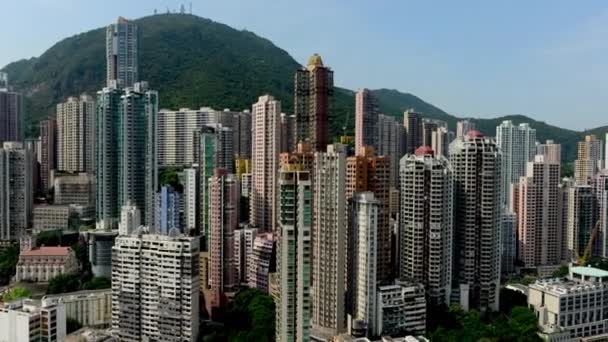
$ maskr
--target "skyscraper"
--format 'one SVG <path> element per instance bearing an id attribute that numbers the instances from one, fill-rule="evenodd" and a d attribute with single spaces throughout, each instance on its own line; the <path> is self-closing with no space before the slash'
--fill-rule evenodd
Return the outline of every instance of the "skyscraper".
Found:
<path id="1" fill-rule="evenodd" d="M 8 78 L 6 73 L 1 73 L 0 79 L 2 79 L 0 87 L 0 144 L 6 141 L 21 141 L 23 138 L 23 101 L 22 94 L 17 92 L 9 91 L 8 82 Z"/>
<path id="2" fill-rule="evenodd" d="M 95 102 L 93 98 L 85 94 L 78 97 L 69 97 L 66 102 L 58 104 L 56 109 L 57 121 L 57 166 L 58 170 L 70 172 L 82 172 L 93 173 L 95 170 L 94 144 L 95 140 L 94 134 L 95 128 Z"/>
<path id="3" fill-rule="evenodd" d="M 390 165 L 389 160 L 385 157 L 374 156 L 373 148 L 368 147 L 363 155 L 348 157 L 346 162 L 347 166 L 346 181 L 346 198 L 350 199 L 355 193 L 368 191 L 373 192 L 376 199 L 379 203 L 378 211 L 377 260 L 377 280 L 388 280 L 392 274 L 391 251 L 390 201 Z"/>
<path id="4" fill-rule="evenodd" d="M 312 193 L 310 175 L 309 171 L 296 171 L 280 170 L 279 175 L 279 187 L 278 244 L 277 267 L 279 287 L 278 295 L 275 300 L 276 308 L 276 341 L 280 342 L 295 341 L 310 341 L 311 313 L 311 269 L 312 245 L 311 241 L 312 219 Z"/>
<path id="5" fill-rule="evenodd" d="M 350 230 L 348 234 L 348 249 L 349 253 L 348 268 L 347 307 L 351 320 L 351 326 L 356 321 L 362 322 L 366 327 L 368 337 L 379 335 L 376 326 L 376 291 L 377 283 L 376 279 L 377 253 L 378 200 L 376 201 L 372 192 L 361 192 L 354 194 L 350 202 Z"/>
<path id="6" fill-rule="evenodd" d="M 516 211 L 518 215 L 518 259 L 522 261 L 526 267 L 532 267 L 558 265 L 562 260 L 561 256 L 562 236 L 559 224 L 559 209 L 558 205 L 559 197 L 560 163 L 546 161 L 543 155 L 537 155 L 534 161 L 528 163 L 527 175 L 520 178 L 518 189 L 518 207 Z"/>
<path id="7" fill-rule="evenodd" d="M 277 186 L 276 176 L 278 169 L 278 162 L 280 137 L 279 126 L 280 122 L 281 104 L 270 95 L 260 96 L 257 103 L 253 104 L 252 111 L 252 184 L 250 200 L 250 224 L 262 231 L 274 231 L 277 217 L 276 212 Z"/>
<path id="8" fill-rule="evenodd" d="M 549 163 L 556 163 L 561 164 L 561 145 L 556 143 L 552 140 L 548 140 L 543 144 L 537 144 L 537 154 L 544 156 L 544 160 Z"/>
<path id="9" fill-rule="evenodd" d="M 234 170 L 232 130 L 219 124 L 203 126 L 195 135 L 198 143 L 198 147 L 195 154 L 195 160 L 197 161 L 199 174 L 198 178 L 200 183 L 199 186 L 200 219 L 200 232 L 202 235 L 201 246 L 201 250 L 208 251 L 209 233 L 210 218 L 209 215 L 209 180 L 215 173 L 215 168 L 221 168 L 227 170 Z"/>
<path id="10" fill-rule="evenodd" d="M 415 281 L 423 284 L 432 303 L 439 304 L 449 304 L 452 274 L 453 210 L 454 193 L 453 188 L 453 173 L 449 163 L 445 157 L 435 157 L 429 146 L 422 146 L 417 149 L 415 155 L 407 155 L 401 159 L 401 194 L 399 240 L 398 258 L 400 267 L 398 276 L 403 280 Z"/>
<path id="11" fill-rule="evenodd" d="M 56 169 L 57 145 L 57 123 L 55 119 L 49 118 L 50 119 L 43 120 L 39 123 L 39 127 L 41 144 L 41 155 L 40 172 L 42 187 L 45 193 L 52 187 L 51 172 Z"/>
<path id="12" fill-rule="evenodd" d="M 117 228 L 119 214 L 118 199 L 118 130 L 119 110 L 121 99 L 121 92 L 117 89 L 107 87 L 97 93 L 97 112 L 95 124 L 95 133 L 96 141 L 95 145 L 96 205 L 96 225 L 97 229 L 109 230 Z"/>
<path id="13" fill-rule="evenodd" d="M 389 160 L 390 166 L 390 181 L 391 187 L 398 187 L 399 161 L 401 157 L 405 154 L 405 147 L 406 141 L 405 130 L 402 124 L 393 117 L 387 115 L 379 114 L 378 116 L 377 129 L 375 134 L 377 135 L 375 148 L 378 156 L 384 156 Z"/>
<path id="14" fill-rule="evenodd" d="M 413 154 L 417 148 L 421 146 L 423 137 L 422 116 L 418 113 L 411 109 L 404 112 L 404 117 L 403 124 L 405 129 L 406 139 L 406 153 Z"/>
<path id="15" fill-rule="evenodd" d="M 255 235 L 256 230 L 254 229 L 248 228 L 249 232 L 245 230 L 246 241 L 252 241 L 250 257 L 246 259 L 246 274 L 248 286 L 252 288 L 255 288 L 268 294 L 269 290 L 269 276 L 276 266 L 272 263 L 275 261 L 274 240 L 273 242 L 274 235 L 271 233 L 264 233 Z M 252 238 L 247 238 L 248 234 Z"/>
<path id="16" fill-rule="evenodd" d="M 453 132 L 448 131 L 448 129 L 444 127 L 439 127 L 431 133 L 431 144 L 430 146 L 433 150 L 436 156 L 442 156 L 447 158 L 448 154 L 449 144 L 453 137 Z"/>
<path id="17" fill-rule="evenodd" d="M 123 17 L 119 17 L 116 23 L 108 26 L 106 30 L 106 52 L 107 74 L 107 87 L 130 87 L 139 81 L 138 70 L 138 27 L 135 22 L 127 20 Z"/>
<path id="18" fill-rule="evenodd" d="M 161 340 L 182 341 L 196 341 L 199 329 L 199 267 L 198 263 L 199 247 L 198 238 L 175 234 L 169 236 L 148 234 L 145 227 L 140 227 L 133 234 L 118 237 L 112 251 L 112 330 L 116 337 L 123 341 Z"/>
<path id="19" fill-rule="evenodd" d="M 209 286 L 211 290 L 210 307 L 222 307 L 225 303 L 224 292 L 235 289 L 239 284 L 236 267 L 237 263 L 234 247 L 235 230 L 238 226 L 238 202 L 239 198 L 237 181 L 234 175 L 228 174 L 226 170 L 215 168 L 215 175 L 209 180 L 209 212 L 210 216 L 209 247 Z"/>
<path id="20" fill-rule="evenodd" d="M 280 126 L 280 132 L 281 136 L 280 143 L 280 153 L 285 153 L 292 152 L 295 148 L 296 145 L 294 141 L 295 135 L 295 115 L 288 115 L 284 113 L 281 113 Z"/>
<path id="21" fill-rule="evenodd" d="M 503 202 L 504 205 L 509 205 L 510 201 L 510 192 L 508 191 L 512 183 L 518 182 L 520 177 L 526 174 L 527 163 L 533 160 L 536 153 L 536 130 L 531 128 L 528 124 L 524 123 L 515 126 L 511 120 L 504 120 L 496 129 L 496 144 L 502 153 L 502 166 L 503 178 L 502 176 Z"/>
<path id="22" fill-rule="evenodd" d="M 31 214 L 33 206 L 33 187 L 31 174 L 32 170 L 31 152 L 25 149 L 21 143 L 15 142 L 4 142 L 3 146 L 0 150 L 0 240 L 8 240 L 17 241 L 29 226 L 31 218 Z"/>
<path id="23" fill-rule="evenodd" d="M 500 254 L 501 202 L 501 155 L 494 141 L 484 137 L 479 131 L 471 131 L 466 135 L 451 142 L 449 159 L 452 164 L 455 183 L 454 229 L 455 251 L 453 288 L 452 292 L 459 295 L 461 306 L 466 309 L 497 310 L 499 302 L 500 272 Z"/>
<path id="24" fill-rule="evenodd" d="M 590 182 L 598 171 L 603 167 L 603 146 L 601 141 L 597 139 L 595 135 L 586 135 L 584 141 L 578 143 L 578 157 L 575 163 L 575 178 L 577 183 L 582 184 L 590 184 Z"/>
<path id="25" fill-rule="evenodd" d="M 295 143 L 308 143 L 315 151 L 324 151 L 329 139 L 329 118 L 332 106 L 333 90 L 334 85 L 333 78 L 333 71 L 328 67 L 324 66 L 321 58 L 318 54 L 314 54 L 309 58 L 307 66 L 296 71 L 295 75 L 294 94 L 295 134 Z"/>
<path id="26" fill-rule="evenodd" d="M 608 169 L 604 169 L 597 174 L 594 182 L 595 186 L 594 193 L 596 197 L 597 209 L 597 218 L 599 222 L 599 230 L 598 235 L 596 238 L 598 242 L 599 255 L 604 258 L 608 257 Z"/>
<path id="27" fill-rule="evenodd" d="M 474 122 L 468 119 L 464 119 L 466 120 L 461 120 L 457 122 L 456 137 L 457 138 L 459 138 L 465 136 L 469 131 L 477 129 L 476 128 L 476 126 Z"/>
<path id="28" fill-rule="evenodd" d="M 317 337 L 328 339 L 345 331 L 345 296 L 346 280 L 345 276 L 346 258 L 346 240 L 347 218 L 345 191 L 346 155 L 344 146 L 340 144 L 327 145 L 327 152 L 316 152 L 314 157 L 313 194 L 313 257 L 312 277 L 314 281 L 311 291 L 312 297 L 312 334 Z"/>
<path id="29" fill-rule="evenodd" d="M 501 236 L 501 275 L 511 275 L 516 272 L 515 263 L 517 256 L 517 215 L 506 208 L 505 207 L 502 215 Z"/>
<path id="30" fill-rule="evenodd" d="M 200 229 L 199 222 L 200 218 L 199 207 L 199 191 L 198 164 L 194 164 L 191 168 L 184 169 L 183 209 L 184 227 L 185 232 L 196 231 L 197 227 Z"/>
<path id="31" fill-rule="evenodd" d="M 166 185 L 161 187 L 159 192 L 155 195 L 155 226 L 158 234 L 167 235 L 173 229 L 182 232 L 182 226 L 180 218 L 180 212 L 182 211 L 183 203 L 181 193 L 177 191 L 170 185 Z M 187 230 L 182 233 L 188 233 Z"/>
<path id="32" fill-rule="evenodd" d="M 148 89 L 147 82 L 134 83 L 133 88 L 126 88 L 121 96 L 118 114 L 118 208 L 129 202 L 141 209 L 143 225 L 148 225 L 154 232 L 155 197 L 158 186 L 158 181 L 156 133 L 158 106 L 158 92 Z"/>
<path id="33" fill-rule="evenodd" d="M 596 199 L 591 186 L 584 184 L 575 184 L 567 189 L 567 211 L 565 233 L 566 231 L 566 250 L 567 256 L 566 260 L 572 261 L 576 261 L 577 257 L 583 255 L 591 237 L 591 235 L 596 224 Z M 592 257 L 598 255 L 597 247 L 599 244 L 597 238 L 590 252 Z"/>
<path id="34" fill-rule="evenodd" d="M 377 130 L 378 120 L 378 107 L 376 99 L 369 89 L 362 89 L 357 91 L 355 98 L 356 101 L 355 106 L 355 153 L 359 153 L 364 146 L 371 146 L 378 150 Z"/>

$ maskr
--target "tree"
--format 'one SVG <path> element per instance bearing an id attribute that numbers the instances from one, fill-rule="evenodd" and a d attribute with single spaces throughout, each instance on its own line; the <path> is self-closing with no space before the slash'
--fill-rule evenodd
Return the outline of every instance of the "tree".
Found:
<path id="1" fill-rule="evenodd" d="M 106 289 L 111 287 L 111 280 L 105 277 L 93 277 L 90 281 L 83 283 L 82 288 L 84 290 Z"/>
<path id="2" fill-rule="evenodd" d="M 62 234 L 60 230 L 53 230 L 51 231 L 45 231 L 38 234 L 36 238 L 36 245 L 39 246 L 61 246 Z"/>
<path id="3" fill-rule="evenodd" d="M 4 302 L 10 302 L 18 299 L 30 297 L 31 293 L 31 291 L 25 288 L 21 287 L 14 287 L 3 295 L 2 300 Z"/>
<path id="4" fill-rule="evenodd" d="M 0 252 L 0 285 L 7 285 L 16 272 L 16 265 L 18 261 L 19 255 L 19 245 L 13 244 Z"/>
<path id="5" fill-rule="evenodd" d="M 552 273 L 552 277 L 557 278 L 561 278 L 567 276 L 569 273 L 569 267 L 565 265 L 561 265 L 560 268 Z"/>
<path id="6" fill-rule="evenodd" d="M 78 275 L 60 274 L 50 279 L 47 290 L 46 294 L 58 294 L 71 292 L 78 291 L 81 283 Z"/>

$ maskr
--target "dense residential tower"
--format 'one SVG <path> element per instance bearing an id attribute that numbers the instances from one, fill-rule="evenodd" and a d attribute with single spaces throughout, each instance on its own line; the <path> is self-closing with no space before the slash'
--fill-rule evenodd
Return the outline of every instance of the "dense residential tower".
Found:
<path id="1" fill-rule="evenodd" d="M 342 144 L 327 145 L 327 152 L 316 152 L 314 157 L 313 178 L 313 247 L 312 274 L 313 283 L 312 290 L 312 334 L 317 337 L 328 339 L 345 331 L 345 303 L 346 275 L 344 271 L 346 266 L 346 240 L 347 218 L 345 190 L 346 158 L 345 148 Z"/>
<path id="2" fill-rule="evenodd" d="M 467 135 L 452 142 L 450 146 L 450 161 L 453 168 L 455 184 L 454 229 L 454 264 L 453 292 L 459 295 L 461 306 L 466 309 L 498 310 L 500 279 L 500 254 L 501 202 L 501 155 L 494 141 L 485 137 L 479 131 L 470 131 Z"/>
<path id="3" fill-rule="evenodd" d="M 332 105 L 333 91 L 334 84 L 333 79 L 333 72 L 329 67 L 325 67 L 321 58 L 318 54 L 314 54 L 309 58 L 307 66 L 296 71 L 295 75 L 294 90 L 295 138 L 294 143 L 308 143 L 315 151 L 324 151 L 329 139 L 329 118 Z"/>
<path id="4" fill-rule="evenodd" d="M 364 324 L 367 336 L 375 336 L 379 334 L 376 328 L 376 294 L 377 282 L 376 278 L 377 256 L 377 238 L 378 204 L 372 192 L 362 192 L 354 194 L 350 202 L 349 209 L 350 215 L 349 219 L 348 246 L 349 255 L 348 264 L 347 311 L 350 316 L 351 326 L 358 321 Z"/>
<path id="5" fill-rule="evenodd" d="M 209 286 L 211 290 L 210 307 L 221 307 L 224 303 L 224 292 L 234 290 L 239 284 L 236 267 L 237 263 L 234 247 L 235 231 L 238 226 L 238 202 L 239 198 L 237 181 L 235 176 L 227 173 L 226 169 L 215 169 L 215 175 L 209 180 L 209 211 L 210 217 L 209 246 Z"/>
<path id="6" fill-rule="evenodd" d="M 434 157 L 433 152 L 428 146 L 421 146 L 414 155 L 407 155 L 401 159 L 401 195 L 399 241 L 399 277 L 403 280 L 409 280 L 423 284 L 432 303 L 439 304 L 449 304 L 452 274 L 453 208 L 453 176 L 451 166 L 445 157 Z"/>
<path id="7" fill-rule="evenodd" d="M 135 83 L 139 81 L 138 70 L 138 27 L 135 22 L 119 17 L 116 23 L 108 26 L 106 30 L 106 52 L 107 74 L 107 86 L 124 87 L 131 87 Z"/>
<path id="8" fill-rule="evenodd" d="M 182 232 L 182 226 L 180 218 L 180 213 L 182 210 L 183 205 L 182 194 L 174 189 L 171 185 L 166 185 L 161 187 L 159 192 L 155 195 L 155 226 L 158 234 L 167 235 L 172 229 L 176 229 L 181 232 Z M 187 229 L 183 233 L 188 233 Z"/>
<path id="9" fill-rule="evenodd" d="M 7 74 L 0 72 L 0 79 L 3 79 L 3 85 L 0 85 L 0 144 L 7 141 L 21 141 L 23 138 L 23 129 L 24 111 L 22 94 L 17 92 L 9 91 Z"/>
<path id="10" fill-rule="evenodd" d="M 130 202 L 141 210 L 143 224 L 149 226 L 154 232 L 154 222 L 155 212 L 154 208 L 156 191 L 158 187 L 158 177 L 156 143 L 156 137 L 158 105 L 158 92 L 149 89 L 146 82 L 134 83 L 133 88 L 126 88 L 121 96 L 118 115 L 118 207 Z"/>
<path id="11" fill-rule="evenodd" d="M 378 116 L 377 129 L 375 134 L 377 135 L 377 142 L 375 148 L 378 156 L 384 156 L 389 159 L 390 167 L 390 181 L 391 187 L 398 187 L 399 179 L 399 163 L 400 159 L 405 153 L 405 145 L 406 141 L 405 130 L 402 124 L 393 117 L 387 115 L 379 114 Z"/>
<path id="12" fill-rule="evenodd" d="M 519 177 L 526 175 L 526 169 L 529 161 L 533 161 L 536 150 L 536 130 L 531 128 L 528 124 L 523 123 L 515 126 L 511 120 L 504 120 L 496 129 L 496 143 L 501 152 L 503 157 L 502 166 L 503 178 L 502 176 L 503 201 L 503 205 L 509 205 L 510 201 L 510 188 L 511 184 L 519 182 Z"/>
<path id="13" fill-rule="evenodd" d="M 590 185 L 582 184 L 577 184 L 570 186 L 567 190 L 567 207 L 565 233 L 566 233 L 566 251 L 567 255 L 566 260 L 576 261 L 576 259 L 584 254 L 587 247 L 596 223 L 596 198 Z M 596 238 L 596 242 L 592 247 L 590 251 L 590 256 L 596 256 L 599 254 L 597 250 L 598 241 Z"/>
<path id="14" fill-rule="evenodd" d="M 390 201 L 390 165 L 389 160 L 385 157 L 379 157 L 374 155 L 373 148 L 367 147 L 363 155 L 353 156 L 347 158 L 346 185 L 346 197 L 348 201 L 355 193 L 369 191 L 374 193 L 375 198 L 378 202 L 377 261 L 377 280 L 387 280 L 392 276 L 391 249 Z"/>
<path id="15" fill-rule="evenodd" d="M 94 153 L 95 109 L 95 102 L 93 98 L 85 94 L 78 97 L 69 97 L 66 102 L 58 104 L 56 108 L 57 122 L 57 169 L 62 171 L 73 172 L 84 172 L 91 173 L 95 171 L 94 166 Z"/>
<path id="16" fill-rule="evenodd" d="M 532 267 L 556 265 L 561 262 L 562 235 L 559 229 L 559 210 L 558 205 L 559 197 L 560 163 L 545 161 L 544 155 L 537 155 L 534 161 L 528 163 L 527 175 L 520 178 L 517 208 L 518 240 L 518 259 L 522 261 L 526 267 Z"/>
<path id="17" fill-rule="evenodd" d="M 279 288 L 276 300 L 276 341 L 282 342 L 295 341 L 309 341 L 311 324 L 311 270 L 312 244 L 311 240 L 312 222 L 312 188 L 309 171 L 280 170 L 279 175 L 279 190 L 278 241 L 277 268 Z"/>
<path id="18" fill-rule="evenodd" d="M 406 152 L 410 154 L 414 153 L 416 149 L 422 145 L 423 133 L 423 129 L 422 125 L 423 121 L 421 114 L 416 112 L 413 110 L 409 110 L 404 112 L 404 116 L 403 123 L 405 130 L 406 137 L 407 141 L 406 146 Z"/>
<path id="19" fill-rule="evenodd" d="M 45 193 L 52 187 L 52 178 L 51 180 L 52 171 L 56 169 L 57 163 L 57 123 L 55 119 L 49 118 L 40 122 L 39 125 L 41 147 L 40 162 L 40 174 L 42 189 Z"/>
<path id="20" fill-rule="evenodd" d="M 377 134 L 378 116 L 378 107 L 376 99 L 369 89 L 362 89 L 357 91 L 355 98 L 355 152 L 358 153 L 366 146 L 371 146 L 378 150 L 378 138 Z"/>
<path id="21" fill-rule="evenodd" d="M 561 145 L 556 143 L 552 140 L 548 140 L 543 144 L 538 144 L 536 154 L 544 156 L 544 160 L 549 163 L 556 163 L 561 164 Z"/>
<path id="22" fill-rule="evenodd" d="M 112 332 L 121 341 L 161 340 L 182 341 L 196 341 L 198 335 L 199 317 L 199 240 L 195 237 L 187 237 L 176 233 L 169 236 L 146 234 L 146 227 L 140 227 L 132 234 L 118 237 L 113 248 L 112 259 Z"/>
<path id="23" fill-rule="evenodd" d="M 598 171 L 603 167 L 603 146 L 601 141 L 597 139 L 595 135 L 587 135 L 584 141 L 578 143 L 578 157 L 575 163 L 575 178 L 577 183 L 582 184 L 590 184 L 590 182 Z"/>
<path id="24" fill-rule="evenodd" d="M 3 146 L 0 150 L 0 240 L 10 240 L 17 241 L 29 226 L 30 222 L 33 205 L 33 189 L 31 173 L 32 169 L 30 151 L 26 150 L 21 143 L 15 142 L 4 142 Z"/>
<path id="25" fill-rule="evenodd" d="M 257 103 L 253 104 L 252 111 L 252 185 L 250 199 L 250 224 L 262 231 L 274 231 L 276 222 L 276 211 L 277 185 L 276 176 L 278 169 L 278 164 L 280 136 L 279 127 L 280 122 L 281 104 L 270 95 L 265 95 L 260 97 Z"/>
<path id="26" fill-rule="evenodd" d="M 598 236 L 596 238 L 598 242 L 598 248 L 599 256 L 606 258 L 608 257 L 608 169 L 604 169 L 597 174 L 594 181 L 595 187 L 594 193 L 596 197 L 597 209 L 597 218 L 599 226 Z"/>
<path id="27" fill-rule="evenodd" d="M 456 137 L 457 138 L 459 138 L 465 136 L 469 131 L 474 130 L 476 129 L 475 124 L 474 122 L 468 119 L 464 119 L 466 120 L 461 120 L 457 122 Z"/>

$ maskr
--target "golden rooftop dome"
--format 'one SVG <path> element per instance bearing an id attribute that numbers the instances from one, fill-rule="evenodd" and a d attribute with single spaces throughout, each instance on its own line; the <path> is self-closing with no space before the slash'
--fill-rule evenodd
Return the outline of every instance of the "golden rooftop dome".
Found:
<path id="1" fill-rule="evenodd" d="M 313 69 L 316 67 L 323 67 L 323 62 L 321 58 L 321 56 L 316 53 L 309 58 L 307 66 L 308 69 Z"/>

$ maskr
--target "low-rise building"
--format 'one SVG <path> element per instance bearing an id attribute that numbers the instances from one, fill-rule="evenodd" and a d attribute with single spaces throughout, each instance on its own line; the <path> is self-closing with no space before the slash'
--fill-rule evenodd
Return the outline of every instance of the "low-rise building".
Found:
<path id="1" fill-rule="evenodd" d="M 563 337 L 565 331 L 569 332 L 569 338 L 574 339 L 586 338 L 608 333 L 608 290 L 608 272 L 590 267 L 571 267 L 568 278 L 545 279 L 537 281 L 529 286 L 528 297 L 528 304 L 536 313 L 542 332 L 552 341 L 556 341 Z"/>
<path id="2" fill-rule="evenodd" d="M 0 341 L 21 342 L 39 341 L 52 342 L 64 341 L 66 334 L 66 320 L 65 309 L 62 304 L 50 305 L 45 305 L 32 300 L 24 299 L 4 304 L 0 309 Z"/>
<path id="3" fill-rule="evenodd" d="M 88 290 L 62 294 L 54 295 L 47 295 L 42 298 L 42 303 L 47 305 L 60 304 L 64 305 L 67 319 L 68 317 L 77 321 L 82 325 L 88 327 L 103 328 L 111 326 L 112 312 L 111 308 L 112 300 L 112 291 L 110 287 L 109 289 L 92 290 Z"/>
<path id="4" fill-rule="evenodd" d="M 269 273 L 274 271 L 272 263 L 273 261 L 273 250 L 274 242 L 272 233 L 264 233 L 256 236 L 253 243 L 253 246 L 250 258 L 246 263 L 248 268 L 247 280 L 248 280 L 249 287 L 258 289 L 266 293 L 269 293 Z"/>
<path id="5" fill-rule="evenodd" d="M 79 173 L 77 174 L 61 174 L 55 175 L 54 182 L 54 203 L 64 205 L 75 204 L 87 207 L 94 207 L 95 191 L 95 176 L 85 173 Z"/>
<path id="6" fill-rule="evenodd" d="M 70 274 L 78 272 L 79 266 L 78 261 L 74 252 L 70 247 L 43 247 L 21 252 L 19 258 L 16 268 L 16 273 L 15 277 L 16 281 L 23 281 L 46 282 L 52 278 L 60 274 Z"/>
<path id="7" fill-rule="evenodd" d="M 33 231 L 37 234 L 41 232 L 53 230 L 67 230 L 69 227 L 71 211 L 70 207 L 67 205 L 36 205 L 33 210 Z"/>
<path id="8" fill-rule="evenodd" d="M 376 327 L 382 336 L 389 335 L 397 336 L 405 331 L 419 335 L 424 335 L 426 326 L 426 303 L 424 286 L 417 283 L 409 283 L 396 281 L 395 284 L 378 286 L 377 293 L 377 304 Z"/>

